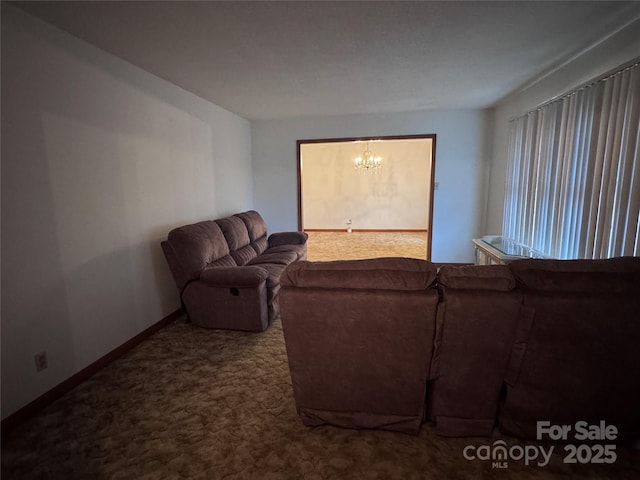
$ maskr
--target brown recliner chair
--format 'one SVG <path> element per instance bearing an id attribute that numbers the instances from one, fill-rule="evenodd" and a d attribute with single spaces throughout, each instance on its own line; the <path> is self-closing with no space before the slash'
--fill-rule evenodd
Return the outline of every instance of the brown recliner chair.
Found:
<path id="1" fill-rule="evenodd" d="M 281 316 L 294 394 L 298 413 L 306 425 L 330 424 L 349 428 L 379 428 L 417 434 L 424 417 L 426 386 L 431 361 L 435 328 L 435 315 L 438 296 L 435 286 L 436 267 L 428 261 L 403 258 L 376 258 L 378 259 L 326 262 L 298 262 L 287 267 L 281 279 Z"/>

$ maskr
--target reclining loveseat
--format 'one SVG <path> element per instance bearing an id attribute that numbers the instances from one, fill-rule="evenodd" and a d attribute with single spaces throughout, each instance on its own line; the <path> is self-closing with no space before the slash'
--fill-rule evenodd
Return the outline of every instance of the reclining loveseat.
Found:
<path id="1" fill-rule="evenodd" d="M 279 313 L 279 303 L 280 277 L 285 268 L 293 262 L 306 259 L 306 242 L 308 235 L 303 232 L 283 232 L 267 235 L 266 224 L 257 211 L 249 211 L 216 220 L 205 221 L 173 229 L 161 245 L 179 291 L 181 301 L 184 309 L 193 323 L 201 327 L 253 331 L 264 331 Z"/>

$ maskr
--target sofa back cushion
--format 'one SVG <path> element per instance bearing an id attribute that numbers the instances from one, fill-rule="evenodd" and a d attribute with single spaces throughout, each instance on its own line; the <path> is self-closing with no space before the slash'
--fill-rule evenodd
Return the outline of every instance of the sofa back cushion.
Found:
<path id="1" fill-rule="evenodd" d="M 222 231 L 228 245 L 230 254 L 238 265 L 245 265 L 251 260 L 257 256 L 257 252 L 250 244 L 250 239 L 248 231 L 244 222 L 239 218 L 235 216 L 228 217 L 216 220 Z"/>
<path id="2" fill-rule="evenodd" d="M 621 293 L 637 291 L 640 283 L 640 257 L 620 257 L 615 258 L 596 260 L 564 260 L 524 259 L 511 262 L 509 266 L 520 288 L 551 292 L 565 292 L 598 293 L 605 291 L 613 293 Z"/>
<path id="3" fill-rule="evenodd" d="M 181 290 L 187 282 L 198 277 L 203 269 L 208 265 L 227 257 L 229 253 L 228 245 L 220 228 L 214 221 L 205 221 L 173 229 L 169 234 L 167 242 L 169 254 L 167 258 L 179 289 Z"/>
<path id="4" fill-rule="evenodd" d="M 496 265 L 446 265 L 441 267 L 438 273 L 438 283 L 449 288 L 460 289 L 486 290 L 501 291 L 509 291 L 514 289 L 516 285 L 514 277 L 507 267 Z"/>
<path id="5" fill-rule="evenodd" d="M 261 216 L 257 211 L 252 210 L 234 215 L 236 217 L 242 220 L 246 227 L 250 242 L 251 247 L 255 250 L 257 255 L 261 254 L 268 248 L 267 232 L 267 228 L 266 224 Z"/>
<path id="6" fill-rule="evenodd" d="M 299 261 L 289 265 L 281 279 L 281 285 L 309 288 L 317 288 L 336 289 L 345 288 L 355 290 L 403 290 L 410 291 L 423 290 L 434 285 L 437 271 L 434 265 L 429 262 L 416 259 L 402 258 L 375 258 L 375 259 L 320 262 Z"/>

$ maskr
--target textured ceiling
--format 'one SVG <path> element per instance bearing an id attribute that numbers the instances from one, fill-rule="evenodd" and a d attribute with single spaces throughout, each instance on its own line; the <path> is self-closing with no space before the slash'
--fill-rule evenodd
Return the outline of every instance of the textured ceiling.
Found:
<path id="1" fill-rule="evenodd" d="M 391 112 L 431 109 L 480 108 L 490 106 L 509 93 L 546 73 L 640 16 L 640 2 L 528 2 L 390 1 L 356 2 L 180 1 L 168 2 L 97 1 L 49 2 L 16 2 L 20 8 L 197 95 L 251 120 L 345 114 Z"/>

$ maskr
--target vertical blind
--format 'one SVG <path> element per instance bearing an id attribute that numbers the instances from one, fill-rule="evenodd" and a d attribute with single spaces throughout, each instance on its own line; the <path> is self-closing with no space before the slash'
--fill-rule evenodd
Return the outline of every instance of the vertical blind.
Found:
<path id="1" fill-rule="evenodd" d="M 508 160 L 502 235 L 554 258 L 564 259 L 583 258 L 606 258 L 625 255 L 640 256 L 640 166 L 637 161 L 640 145 L 640 61 L 615 73 L 592 83 L 509 122 Z"/>

